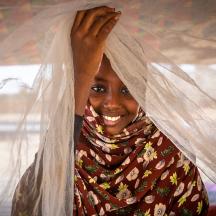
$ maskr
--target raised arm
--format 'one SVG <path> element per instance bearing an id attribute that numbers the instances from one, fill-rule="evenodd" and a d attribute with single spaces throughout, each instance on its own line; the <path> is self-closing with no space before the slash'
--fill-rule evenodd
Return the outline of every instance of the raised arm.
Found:
<path id="1" fill-rule="evenodd" d="M 103 56 L 106 39 L 116 23 L 120 14 L 113 9 L 104 6 L 96 8 L 77 12 L 77 14 L 71 32 L 71 42 L 73 54 L 73 58 L 75 73 L 75 111 L 76 115 L 75 120 L 75 131 L 74 135 L 75 143 L 76 144 L 78 140 L 82 122 L 82 117 L 88 97 L 90 87 L 99 68 Z M 28 168 L 17 186 L 13 199 L 11 216 L 30 215 L 33 215 L 33 210 L 38 191 L 35 191 L 34 197 L 30 192 L 34 182 L 34 175 L 36 158 L 32 165 Z M 42 173 L 42 166 L 41 166 L 37 182 L 39 189 Z M 41 215 L 41 209 L 39 209 L 38 215 Z"/>
<path id="2" fill-rule="evenodd" d="M 106 39 L 118 20 L 121 13 L 116 11 L 112 8 L 104 6 L 86 10 L 78 11 L 72 28 L 71 35 L 71 42 L 73 54 L 74 69 L 75 75 L 75 114 L 82 116 L 84 113 L 84 109 L 88 99 L 89 91 L 91 85 L 92 85 L 94 78 L 100 67 L 104 51 Z"/>

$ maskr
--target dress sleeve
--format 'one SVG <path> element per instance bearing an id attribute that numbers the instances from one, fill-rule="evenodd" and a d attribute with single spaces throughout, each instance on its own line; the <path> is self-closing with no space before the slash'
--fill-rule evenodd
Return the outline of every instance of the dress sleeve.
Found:
<path id="1" fill-rule="evenodd" d="M 33 211 L 40 186 L 42 174 L 42 163 L 40 163 L 39 175 L 37 181 L 37 191 L 32 192 L 34 191 L 31 190 L 33 187 L 35 179 L 35 175 L 34 175 L 37 156 L 37 153 L 34 161 L 31 165 L 25 172 L 18 184 L 15 191 L 12 202 L 12 205 L 11 216 L 31 216 L 33 215 Z M 78 143 L 81 130 L 82 127 L 83 117 L 78 115 L 75 115 L 74 135 L 74 139 L 75 149 L 77 144 Z M 40 208 L 37 215 L 40 216 L 41 214 L 41 208 Z"/>
<path id="2" fill-rule="evenodd" d="M 175 170 L 176 178 L 177 189 L 172 191 L 173 195 L 173 198 L 169 205 L 170 211 L 170 215 L 193 215 L 206 216 L 207 214 L 209 205 L 208 200 L 208 196 L 197 167 L 187 160 L 186 160 L 182 163 L 182 167 L 181 165 Z M 173 179 L 173 174 L 171 178 L 172 181 Z M 170 169 L 171 173 L 173 172 Z"/>
<path id="3" fill-rule="evenodd" d="M 75 148 L 73 149 L 75 149 L 79 141 L 79 139 L 81 131 L 83 121 L 83 117 L 78 115 L 75 115 L 75 119 L 74 132 L 74 142 Z"/>
<path id="4" fill-rule="evenodd" d="M 34 215 L 33 212 L 34 207 L 36 202 L 36 198 L 37 198 L 40 186 L 42 173 L 42 168 L 40 165 L 38 178 L 36 182 L 37 187 L 35 188 L 35 180 L 35 175 L 34 174 L 37 156 L 37 153 L 34 161 L 31 165 L 25 172 L 18 184 L 17 186 L 13 197 L 12 204 L 11 216 L 29 216 Z M 41 214 L 40 210 L 39 210 L 37 215 L 40 216 Z M 36 189 L 33 192 L 32 188 L 34 188 Z"/>

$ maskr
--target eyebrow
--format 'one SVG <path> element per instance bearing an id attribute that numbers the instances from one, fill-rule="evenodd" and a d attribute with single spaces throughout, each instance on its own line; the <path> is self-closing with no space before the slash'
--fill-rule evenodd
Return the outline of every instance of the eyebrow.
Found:
<path id="1" fill-rule="evenodd" d="M 96 81 L 107 82 L 107 80 L 102 77 L 97 77 L 96 75 L 95 79 Z"/>

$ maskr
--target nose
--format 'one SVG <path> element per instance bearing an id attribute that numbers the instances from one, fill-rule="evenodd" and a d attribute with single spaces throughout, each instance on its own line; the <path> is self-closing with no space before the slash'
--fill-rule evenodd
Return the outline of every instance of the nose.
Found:
<path id="1" fill-rule="evenodd" d="M 108 94 L 107 95 L 104 101 L 104 108 L 111 110 L 113 110 L 117 109 L 121 107 L 121 101 L 120 97 L 117 93 L 113 92 Z"/>

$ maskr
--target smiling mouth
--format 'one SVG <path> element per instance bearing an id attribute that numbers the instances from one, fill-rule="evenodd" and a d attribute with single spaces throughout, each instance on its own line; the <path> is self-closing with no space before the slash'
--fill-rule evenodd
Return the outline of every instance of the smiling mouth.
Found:
<path id="1" fill-rule="evenodd" d="M 118 124 L 121 119 L 121 116 L 117 116 L 113 117 L 103 115 L 103 119 L 106 126 L 113 126 L 117 124 Z"/>

